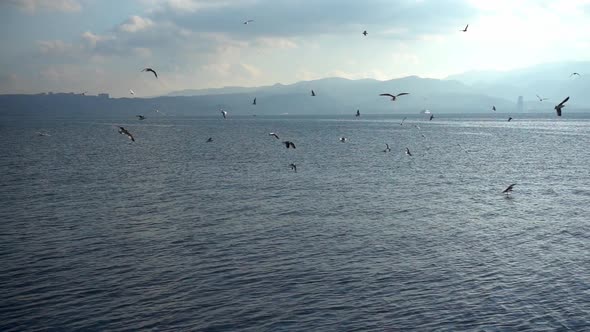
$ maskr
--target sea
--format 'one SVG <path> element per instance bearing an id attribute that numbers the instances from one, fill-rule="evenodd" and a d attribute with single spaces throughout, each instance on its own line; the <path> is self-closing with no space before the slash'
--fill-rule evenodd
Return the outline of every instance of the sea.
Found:
<path id="1" fill-rule="evenodd" d="M 363 115 L 357 118 L 352 114 L 328 116 L 238 116 L 185 117 L 151 113 L 142 122 L 136 118 L 1 116 L 0 128 L 0 331 L 590 331 L 590 114 L 565 113 L 561 119 L 553 114 L 513 114 L 510 123 L 504 114 L 436 114 L 433 120 L 417 115 Z M 117 131 L 122 125 L 135 137 L 135 143 Z M 511 194 L 502 193 L 510 184 L 516 184 Z M 296 147 L 287 149 L 283 141 L 292 141 Z"/>

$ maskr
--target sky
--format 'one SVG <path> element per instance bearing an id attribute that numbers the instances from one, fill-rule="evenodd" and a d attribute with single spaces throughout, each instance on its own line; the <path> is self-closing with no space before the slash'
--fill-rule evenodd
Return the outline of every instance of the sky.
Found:
<path id="1" fill-rule="evenodd" d="M 279 83 L 286 84 L 327 77 L 390 79 L 413 75 L 436 78 L 473 70 L 509 70 L 548 62 L 585 61 L 590 58 L 590 0 L 317 0 L 313 1 L 295 0 L 0 0 L 0 35 L 3 45 L 0 51 L 0 94 L 16 93 L 69 92 L 95 94 L 104 92 L 116 97 L 127 96 L 132 88 L 138 96 L 162 95 L 172 91 L 230 86 L 259 86 Z M 140 70 L 149 66 L 158 72 L 159 78 Z M 467 23 L 470 27 L 466 33 L 460 31 Z"/>

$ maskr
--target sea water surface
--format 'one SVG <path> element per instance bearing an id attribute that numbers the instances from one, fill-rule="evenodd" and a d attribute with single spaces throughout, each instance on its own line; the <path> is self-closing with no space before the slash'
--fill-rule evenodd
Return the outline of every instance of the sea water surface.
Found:
<path id="1" fill-rule="evenodd" d="M 54 118 L 4 117 L 0 122 L 0 291 L 0 331 L 75 330 L 116 331 L 160 330 L 165 331 L 381 331 L 404 330 L 439 331 L 590 330 L 590 115 L 559 118 L 522 115 L 507 123 L 506 117 L 470 115 L 456 116 L 439 114 L 433 121 L 411 116 L 400 126 L 401 116 L 269 117 L 197 117 L 149 116 L 144 122 L 133 118 Z M 125 126 L 135 137 L 136 143 L 117 133 L 116 125 Z M 511 196 L 500 193 L 511 183 L 517 183 Z M 297 149 L 285 149 L 282 140 L 294 141 Z M 289 163 L 297 164 L 297 173 L 290 170 Z M 269 136 L 269 132 L 276 132 L 282 139 Z M 388 142 L 392 152 L 382 152 Z M 37 136 L 39 130 L 52 136 Z"/>

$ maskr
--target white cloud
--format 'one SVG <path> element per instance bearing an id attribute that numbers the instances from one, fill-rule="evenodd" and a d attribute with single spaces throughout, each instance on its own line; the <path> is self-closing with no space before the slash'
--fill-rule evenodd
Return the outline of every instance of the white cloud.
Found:
<path id="1" fill-rule="evenodd" d="M 13 5 L 27 12 L 32 13 L 42 9 L 46 10 L 50 10 L 66 12 L 76 12 L 81 10 L 82 6 L 80 2 L 76 0 L 4 0 L 9 4 Z"/>
<path id="2" fill-rule="evenodd" d="M 119 24 L 118 30 L 123 32 L 134 33 L 139 31 L 144 30 L 154 25 L 153 21 L 148 18 L 143 18 L 139 16 L 131 16 L 129 19 L 120 25 Z"/>

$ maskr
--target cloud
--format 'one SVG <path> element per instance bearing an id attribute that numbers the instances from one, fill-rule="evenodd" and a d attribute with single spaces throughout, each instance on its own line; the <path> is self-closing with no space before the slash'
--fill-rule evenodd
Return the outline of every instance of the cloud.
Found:
<path id="1" fill-rule="evenodd" d="M 15 6 L 27 12 L 32 14 L 39 10 L 45 10 L 67 12 L 76 12 L 81 10 L 82 6 L 80 2 L 76 0 L 4 0 L 7 4 Z"/>
<path id="2" fill-rule="evenodd" d="M 143 18 L 139 16 L 131 16 L 128 20 L 123 23 L 119 25 L 118 29 L 123 32 L 134 33 L 143 30 L 147 29 L 154 25 L 153 21 L 148 18 Z"/>

